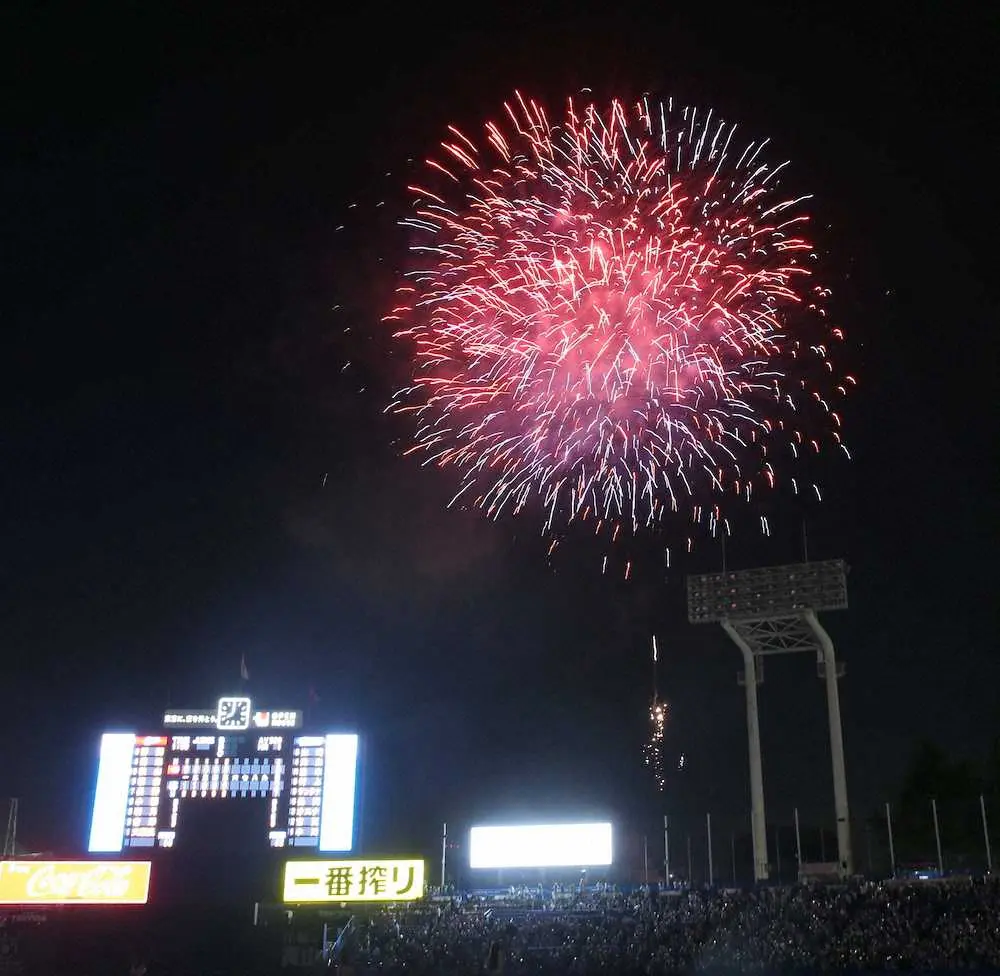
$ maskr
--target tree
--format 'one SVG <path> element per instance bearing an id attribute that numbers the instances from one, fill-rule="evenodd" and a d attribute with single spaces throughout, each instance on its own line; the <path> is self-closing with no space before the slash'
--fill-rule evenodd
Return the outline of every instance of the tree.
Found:
<path id="1" fill-rule="evenodd" d="M 937 857 L 931 800 L 936 801 L 943 859 L 946 868 L 955 870 L 978 866 L 982 859 L 983 846 L 979 809 L 979 795 L 982 789 L 982 779 L 970 762 L 952 759 L 936 744 L 924 740 L 917 745 L 893 809 L 893 825 L 899 865 L 910 863 L 936 863 Z"/>

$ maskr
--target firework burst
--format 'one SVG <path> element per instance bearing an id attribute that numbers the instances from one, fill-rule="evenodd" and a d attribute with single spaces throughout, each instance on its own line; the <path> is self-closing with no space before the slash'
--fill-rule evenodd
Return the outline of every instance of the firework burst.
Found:
<path id="1" fill-rule="evenodd" d="M 419 267 L 405 275 L 390 319 L 414 356 L 413 380 L 394 399 L 390 409 L 413 415 L 416 429 L 413 451 L 424 452 L 427 463 L 458 469 L 461 479 L 452 502 L 478 506 L 493 518 L 537 502 L 549 532 L 583 521 L 615 540 L 682 512 L 714 533 L 725 520 L 725 499 L 751 500 L 757 487 L 774 488 L 782 465 L 831 445 L 843 450 L 837 401 L 854 380 L 835 377 L 829 349 L 843 334 L 824 320 L 825 290 L 813 281 L 814 246 L 806 236 L 805 196 L 790 198 L 779 188 L 784 166 L 767 162 L 766 142 L 740 143 L 735 128 L 707 112 L 657 103 L 569 104 L 554 121 L 541 105 L 518 96 L 506 109 L 505 125 L 489 122 L 479 143 L 453 128 L 420 186 L 414 186 L 413 251 Z"/>

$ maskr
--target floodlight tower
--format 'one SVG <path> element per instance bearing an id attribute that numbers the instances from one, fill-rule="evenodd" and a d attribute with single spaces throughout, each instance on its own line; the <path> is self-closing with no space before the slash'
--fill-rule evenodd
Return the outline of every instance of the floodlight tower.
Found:
<path id="1" fill-rule="evenodd" d="M 817 612 L 847 608 L 846 565 L 841 559 L 731 572 L 725 572 L 687 577 L 689 621 L 694 624 L 719 623 L 744 656 L 744 670 L 740 678 L 746 690 L 750 769 L 751 815 L 755 880 L 767 880 L 768 864 L 757 694 L 757 685 L 762 681 L 762 658 L 767 655 L 806 652 L 816 652 L 820 677 L 826 681 L 840 873 L 846 877 L 853 873 L 846 777 L 837 679 L 844 673 L 837 661 L 832 640 L 817 618 Z"/>

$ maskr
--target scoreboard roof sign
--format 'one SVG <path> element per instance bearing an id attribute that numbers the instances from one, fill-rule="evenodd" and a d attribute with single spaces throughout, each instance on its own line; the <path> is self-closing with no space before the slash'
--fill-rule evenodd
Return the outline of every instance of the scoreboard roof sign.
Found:
<path id="1" fill-rule="evenodd" d="M 425 893 L 425 866 L 422 860 L 306 860 L 286 862 L 283 883 L 283 902 L 288 903 L 324 902 L 329 903 L 362 902 L 394 902 L 420 899 Z"/>
<path id="2" fill-rule="evenodd" d="M 288 709 L 272 710 L 256 707 L 250 698 L 245 696 L 222 696 L 213 708 L 190 709 L 186 708 L 172 708 L 165 712 L 162 725 L 166 729 L 209 729 L 231 732 L 266 729 L 299 729 L 302 724 L 302 711 Z"/>
<path id="3" fill-rule="evenodd" d="M 24 906 L 28 905 L 95 904 L 143 904 L 147 903 L 152 862 L 146 861 L 95 862 L 77 861 L 33 861 L 0 861 L 0 904 Z"/>

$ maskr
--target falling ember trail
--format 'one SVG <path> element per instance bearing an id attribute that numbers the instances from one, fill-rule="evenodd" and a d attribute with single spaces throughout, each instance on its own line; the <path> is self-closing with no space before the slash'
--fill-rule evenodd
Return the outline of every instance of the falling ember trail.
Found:
<path id="1" fill-rule="evenodd" d="M 844 333 L 828 322 L 823 304 L 829 292 L 812 278 L 818 251 L 807 235 L 806 197 L 782 190 L 785 164 L 768 161 L 765 141 L 739 142 L 735 126 L 710 113 L 649 103 L 596 105 L 569 100 L 564 113 L 552 113 L 518 93 L 477 141 L 453 128 L 413 192 L 414 212 L 403 223 L 413 232 L 413 266 L 402 278 L 395 307 L 386 317 L 412 358 L 412 378 L 390 406 L 412 419 L 416 446 L 435 466 L 456 469 L 460 483 L 454 495 L 496 518 L 535 506 L 553 535 L 575 522 L 588 522 L 613 541 L 667 523 L 694 544 L 685 522 L 716 532 L 723 506 L 748 504 L 784 482 L 784 472 L 829 447 L 846 454 L 840 429 L 841 401 L 855 381 L 837 370 L 832 356 Z"/>
<path id="2" fill-rule="evenodd" d="M 646 766 L 650 769 L 657 791 L 662 792 L 666 784 L 664 768 L 664 736 L 668 710 L 667 703 L 659 701 L 657 676 L 658 652 L 655 635 L 652 640 L 653 691 L 649 712 L 649 734 L 644 749 L 644 758 Z"/>

